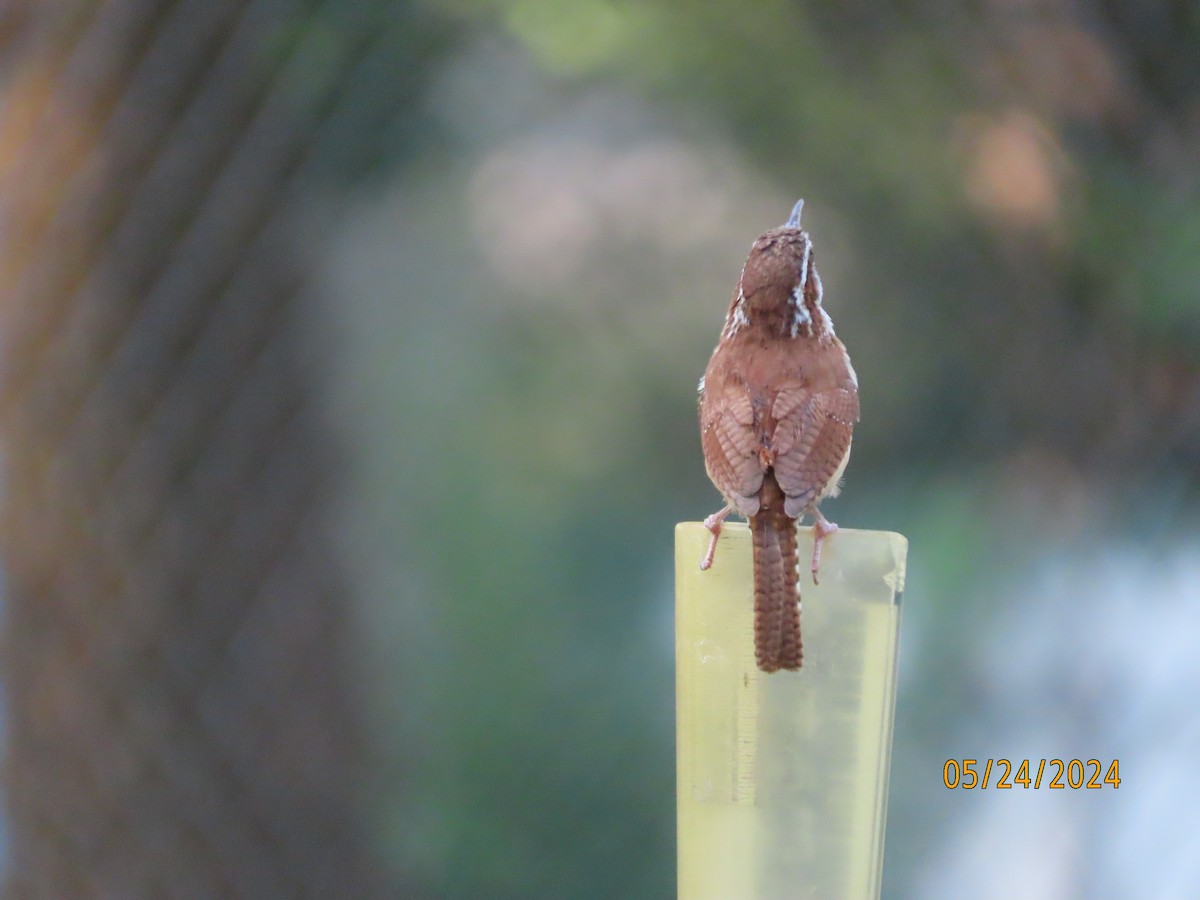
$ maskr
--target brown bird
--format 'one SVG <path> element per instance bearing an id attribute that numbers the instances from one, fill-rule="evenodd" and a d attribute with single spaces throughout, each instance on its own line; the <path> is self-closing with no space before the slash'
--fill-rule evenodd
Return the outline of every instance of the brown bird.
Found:
<path id="1" fill-rule="evenodd" d="M 711 566 L 723 520 L 732 512 L 749 518 L 753 544 L 756 661 L 763 671 L 794 670 L 802 666 L 796 524 L 806 513 L 814 515 L 814 546 L 811 569 L 816 584 L 823 539 L 838 528 L 817 509 L 822 498 L 836 495 L 850 454 L 853 426 L 859 419 L 858 381 L 846 350 L 822 305 L 822 288 L 809 235 L 800 228 L 801 200 L 784 226 L 766 232 L 753 243 L 734 292 L 725 324 L 700 386 L 700 420 L 703 452 L 708 475 L 729 504 L 704 521 L 713 536 L 700 568 Z"/>

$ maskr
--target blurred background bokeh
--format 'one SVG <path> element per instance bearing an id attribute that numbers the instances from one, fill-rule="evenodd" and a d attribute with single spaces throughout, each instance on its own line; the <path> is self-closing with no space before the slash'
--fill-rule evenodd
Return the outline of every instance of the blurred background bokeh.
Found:
<path id="1" fill-rule="evenodd" d="M 804 197 L 831 313 L 859 371 L 863 412 L 843 495 L 825 509 L 841 525 L 902 531 L 910 541 L 884 887 L 885 898 L 1174 898 L 1200 895 L 1200 551 L 1200 13 L 1194 4 L 1048 0 L 910 3 L 633 0 L 21 0 L 0 8 L 0 421 L 4 467 L 6 869 L 11 896 L 665 897 L 674 894 L 672 526 L 718 507 L 698 450 L 695 392 L 749 242 Z M 942 764 L 966 757 L 1119 759 L 1118 790 L 947 791 Z"/>

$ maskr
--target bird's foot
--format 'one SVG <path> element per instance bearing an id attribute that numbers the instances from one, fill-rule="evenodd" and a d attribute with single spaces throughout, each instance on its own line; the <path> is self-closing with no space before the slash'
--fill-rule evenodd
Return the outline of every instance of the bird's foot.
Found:
<path id="1" fill-rule="evenodd" d="M 820 559 L 823 541 L 829 535 L 837 531 L 839 527 L 836 523 L 831 523 L 823 516 L 819 510 L 814 508 L 813 511 L 815 519 L 813 527 L 814 539 L 813 552 L 811 564 L 811 571 L 814 584 L 819 584 L 818 576 Z"/>
<path id="2" fill-rule="evenodd" d="M 702 571 L 709 569 L 713 562 L 716 547 L 723 522 L 732 511 L 732 506 L 728 505 L 719 511 L 707 517 L 704 521 L 704 526 L 710 531 L 712 535 L 706 554 L 701 560 L 700 567 Z"/>

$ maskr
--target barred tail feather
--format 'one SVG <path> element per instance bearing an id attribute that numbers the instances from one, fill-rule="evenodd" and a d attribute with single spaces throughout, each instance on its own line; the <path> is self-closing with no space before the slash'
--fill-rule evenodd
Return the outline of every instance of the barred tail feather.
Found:
<path id="1" fill-rule="evenodd" d="M 764 502 L 758 514 L 750 518 L 753 550 L 755 608 L 754 628 L 757 664 L 764 672 L 801 669 L 803 655 L 802 651 L 797 566 L 797 542 L 795 521 L 786 515 L 783 508 L 783 494 L 769 473 L 762 494 Z"/>

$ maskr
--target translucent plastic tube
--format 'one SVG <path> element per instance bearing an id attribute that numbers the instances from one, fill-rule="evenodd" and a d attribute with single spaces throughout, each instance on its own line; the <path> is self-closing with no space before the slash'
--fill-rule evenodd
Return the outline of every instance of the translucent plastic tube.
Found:
<path id="1" fill-rule="evenodd" d="M 825 541 L 819 586 L 813 585 L 804 565 L 801 574 L 804 668 L 798 672 L 762 673 L 755 665 L 753 642 L 751 544 L 746 525 L 725 524 L 713 568 L 703 573 L 698 567 L 710 535 L 701 523 L 680 523 L 676 529 L 677 792 L 679 897 L 683 900 L 826 898 L 874 900 L 879 897 L 894 705 L 900 600 L 904 584 L 907 542 L 900 534 L 842 529 Z M 800 529 L 799 558 L 811 555 L 811 531 Z"/>

